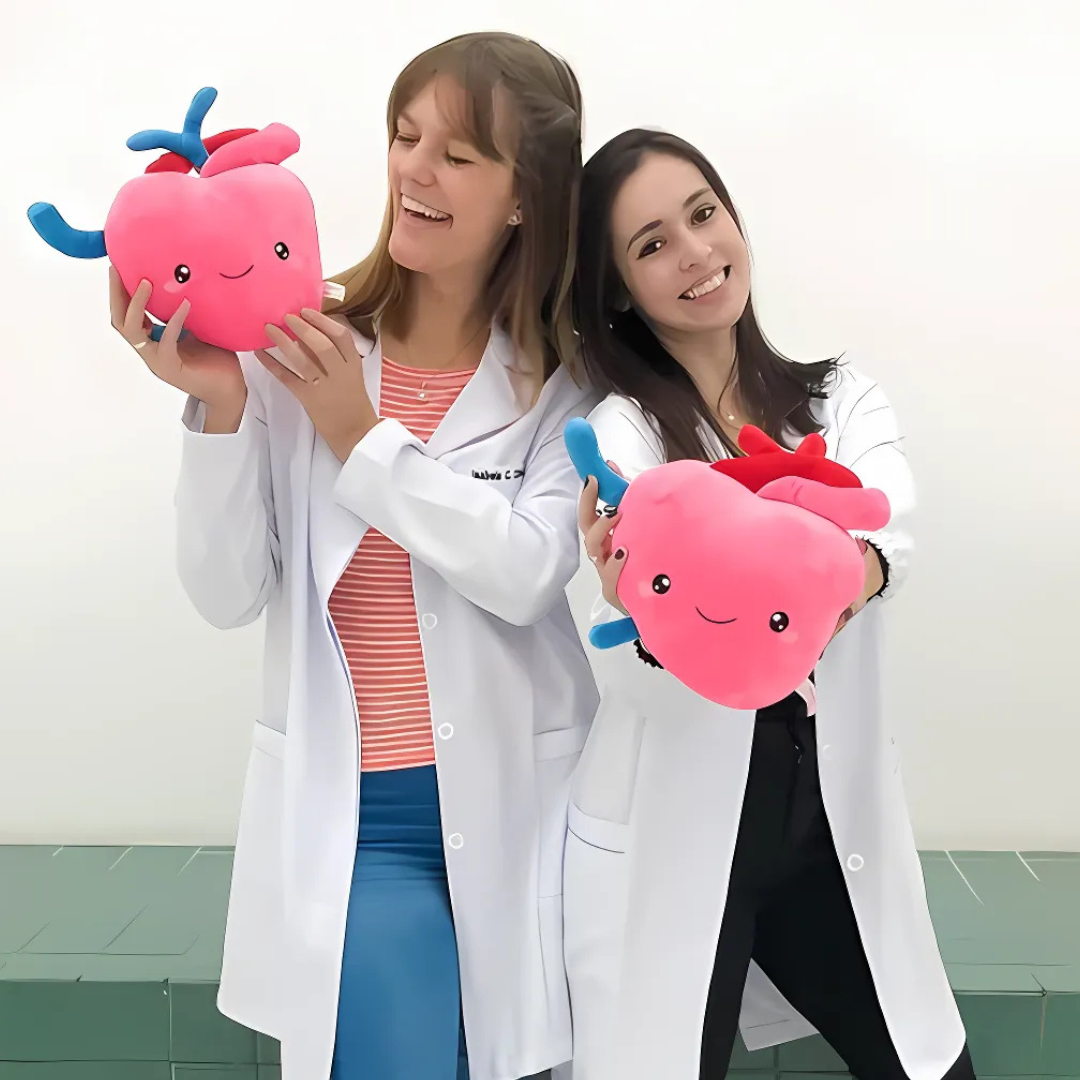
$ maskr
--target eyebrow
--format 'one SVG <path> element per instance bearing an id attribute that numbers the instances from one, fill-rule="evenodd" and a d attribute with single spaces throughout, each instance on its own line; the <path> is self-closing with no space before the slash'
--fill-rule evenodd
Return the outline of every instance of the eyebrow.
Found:
<path id="1" fill-rule="evenodd" d="M 662 220 L 658 219 L 647 224 L 637 231 L 630 239 L 627 246 L 627 250 L 642 236 L 663 224 Z M 683 209 L 687 208 L 704 194 L 708 193 L 712 189 L 705 187 L 693 193 L 683 202 Z"/>

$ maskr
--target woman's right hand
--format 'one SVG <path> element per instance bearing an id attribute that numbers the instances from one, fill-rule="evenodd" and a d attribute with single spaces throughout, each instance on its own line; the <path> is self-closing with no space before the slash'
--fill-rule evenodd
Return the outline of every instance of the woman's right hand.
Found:
<path id="1" fill-rule="evenodd" d="M 143 280 L 130 298 L 116 269 L 110 266 L 110 304 L 112 325 L 138 353 L 151 372 L 161 380 L 204 402 L 209 410 L 235 413 L 238 422 L 246 401 L 247 390 L 238 357 L 235 353 L 204 343 L 189 335 L 182 342 L 179 336 L 191 304 L 185 299 L 165 326 L 160 342 L 154 342 L 149 335 L 152 324 L 145 311 L 152 291 L 151 283 Z"/>
<path id="2" fill-rule="evenodd" d="M 583 535 L 587 554 L 596 568 L 601 580 L 603 595 L 608 603 L 624 614 L 629 614 L 617 596 L 617 584 L 625 563 L 625 550 L 621 548 L 611 552 L 611 531 L 621 518 L 619 512 L 611 515 L 598 511 L 598 480 L 594 477 L 589 477 L 579 500 L 579 527 Z M 612 463 L 608 462 L 609 467 L 621 475 Z"/>

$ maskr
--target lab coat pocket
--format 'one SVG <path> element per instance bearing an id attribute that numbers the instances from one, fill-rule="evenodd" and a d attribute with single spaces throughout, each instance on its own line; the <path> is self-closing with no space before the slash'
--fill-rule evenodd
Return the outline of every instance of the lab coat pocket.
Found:
<path id="1" fill-rule="evenodd" d="M 563 913 L 564 955 L 573 1021 L 574 1055 L 573 1080 L 610 1080 L 613 1075 L 612 1050 L 615 1042 L 615 1022 L 618 1010 L 621 969 L 624 955 L 630 859 L 626 853 L 628 826 L 588 817 L 571 804 L 565 854 Z"/>
<path id="2" fill-rule="evenodd" d="M 582 825 L 588 819 L 595 822 L 595 828 L 601 828 L 603 823 L 625 827 L 629 822 L 638 772 L 645 721 L 644 715 L 630 707 L 627 700 L 604 696 L 596 715 L 575 776 L 570 800 Z"/>
<path id="3" fill-rule="evenodd" d="M 282 893 L 282 812 L 285 735 L 258 722 L 254 727 L 252 745 L 245 782 L 233 866 L 221 981 L 218 1002 L 222 1013 L 239 1022 L 278 1038 L 283 1025 L 278 1006 L 288 997 L 281 992 L 287 973 L 285 969 Z"/>
<path id="4" fill-rule="evenodd" d="M 562 869 L 569 796 L 572 777 L 588 734 L 588 728 L 584 724 L 540 733 L 534 735 L 534 756 L 536 764 L 539 805 L 539 869 L 538 874 L 539 894 L 540 898 L 560 896 L 562 892 Z"/>

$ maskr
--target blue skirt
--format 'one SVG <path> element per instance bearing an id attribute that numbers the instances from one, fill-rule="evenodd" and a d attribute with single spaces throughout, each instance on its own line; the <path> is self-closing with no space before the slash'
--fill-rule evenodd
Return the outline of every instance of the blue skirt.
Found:
<path id="1" fill-rule="evenodd" d="M 359 834 L 347 919 L 332 1080 L 469 1080 L 461 1013 L 458 957 L 446 875 L 436 773 L 433 766 L 363 773 L 360 786 Z"/>

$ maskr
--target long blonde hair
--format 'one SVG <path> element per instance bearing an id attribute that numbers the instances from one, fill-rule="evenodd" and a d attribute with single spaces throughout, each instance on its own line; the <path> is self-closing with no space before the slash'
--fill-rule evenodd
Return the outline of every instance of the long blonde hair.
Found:
<path id="1" fill-rule="evenodd" d="M 512 34 L 493 32 L 458 36 L 420 54 L 404 69 L 393 86 L 387 109 L 388 138 L 392 143 L 401 112 L 436 75 L 452 76 L 466 92 L 465 134 L 480 153 L 494 161 L 506 160 L 496 141 L 496 93 L 505 95 L 514 128 L 514 173 L 522 216 L 491 272 L 484 295 L 491 317 L 506 330 L 538 389 L 561 363 L 576 375 L 579 350 L 572 323 L 570 295 L 576 254 L 576 226 L 581 170 L 581 93 L 570 66 L 534 42 Z M 403 299 L 407 273 L 389 255 L 389 240 L 393 225 L 393 201 L 390 195 L 376 247 L 362 262 L 333 278 L 347 290 L 343 300 L 327 305 L 327 313 L 344 314 L 365 336 L 374 337 L 380 317 Z"/>

